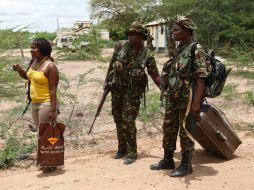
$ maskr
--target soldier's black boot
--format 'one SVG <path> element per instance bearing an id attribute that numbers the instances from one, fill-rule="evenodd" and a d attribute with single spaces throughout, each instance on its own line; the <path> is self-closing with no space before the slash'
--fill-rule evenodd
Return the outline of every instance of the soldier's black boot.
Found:
<path id="1" fill-rule="evenodd" d="M 138 158 L 127 158 L 124 160 L 124 164 L 127 165 L 134 163 L 137 159 Z"/>
<path id="2" fill-rule="evenodd" d="M 137 159 L 137 153 L 131 153 L 127 155 L 125 161 L 124 159 L 124 164 L 127 165 L 134 163 Z"/>
<path id="3" fill-rule="evenodd" d="M 115 159 L 119 159 L 122 158 L 127 154 L 125 150 L 118 150 L 115 154 L 113 158 Z"/>
<path id="4" fill-rule="evenodd" d="M 126 142 L 127 140 L 126 146 L 127 144 L 127 150 L 128 154 L 127 154 L 125 159 L 124 162 L 125 165 L 129 165 L 133 163 L 137 160 L 137 149 L 136 134 L 136 130 L 132 130 L 134 131 L 128 131 L 126 137 L 127 137 Z"/>
<path id="5" fill-rule="evenodd" d="M 182 160 L 180 166 L 174 170 L 170 173 L 170 177 L 180 177 L 188 175 L 192 173 L 192 167 L 191 160 L 192 158 L 191 153 L 186 153 L 182 155 Z"/>
<path id="6" fill-rule="evenodd" d="M 113 157 L 114 159 L 118 159 L 122 158 L 127 154 L 126 141 L 124 137 L 123 132 L 121 129 L 121 125 L 119 124 L 117 124 L 117 132 L 118 146 L 118 150 Z"/>
<path id="7" fill-rule="evenodd" d="M 173 152 L 171 151 L 165 151 L 164 149 L 164 157 L 159 163 L 150 165 L 150 169 L 153 170 L 171 169 L 175 169 L 175 164 L 173 158 Z"/>
<path id="8" fill-rule="evenodd" d="M 125 157 L 127 153 L 126 146 L 122 143 L 118 143 L 118 150 L 115 154 L 113 158 L 115 159 L 119 159 L 124 157 L 124 155 Z"/>

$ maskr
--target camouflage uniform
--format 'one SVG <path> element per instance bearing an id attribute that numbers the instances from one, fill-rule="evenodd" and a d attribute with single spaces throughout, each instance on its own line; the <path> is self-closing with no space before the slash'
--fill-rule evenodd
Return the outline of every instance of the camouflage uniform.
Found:
<path id="1" fill-rule="evenodd" d="M 137 159 L 137 148 L 136 135 L 137 131 L 135 123 L 136 118 L 138 114 L 142 95 L 145 91 L 147 86 L 147 76 L 145 72 L 145 67 L 150 75 L 158 74 L 158 71 L 153 53 L 149 50 L 147 48 L 143 47 L 137 55 L 133 55 L 131 51 L 130 45 L 128 41 L 121 41 L 116 47 L 111 61 L 113 64 L 113 71 L 111 71 L 111 75 L 109 76 L 109 80 L 111 84 L 112 106 L 112 112 L 116 126 L 117 130 L 118 146 L 118 151 L 126 152 L 128 153 L 126 157 L 128 158 Z"/>
<path id="2" fill-rule="evenodd" d="M 146 46 L 149 50 L 154 51 L 153 43 L 152 42 L 154 39 L 152 35 L 148 35 L 147 40 Z"/>
<path id="3" fill-rule="evenodd" d="M 163 146 L 164 150 L 173 152 L 176 148 L 176 142 L 179 129 L 180 128 L 179 136 L 180 136 L 181 149 L 183 154 L 191 150 L 194 150 L 194 144 L 191 139 L 187 136 L 185 131 L 183 127 L 183 121 L 185 117 L 189 96 L 191 86 L 195 83 L 197 77 L 205 78 L 208 74 L 208 72 L 203 51 L 199 50 L 195 50 L 195 58 L 192 58 L 191 51 L 193 45 L 193 41 L 188 44 L 184 45 L 180 44 L 177 48 L 176 53 L 173 59 L 166 63 L 163 68 L 162 81 L 162 90 L 164 94 L 166 102 L 166 110 L 164 118 L 163 129 L 164 136 L 163 139 Z M 195 60 L 194 62 L 191 60 Z"/>

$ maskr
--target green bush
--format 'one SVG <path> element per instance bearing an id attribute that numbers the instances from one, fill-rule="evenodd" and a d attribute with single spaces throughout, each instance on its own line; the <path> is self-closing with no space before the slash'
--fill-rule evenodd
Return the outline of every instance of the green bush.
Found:
<path id="1" fill-rule="evenodd" d="M 6 142 L 4 149 L 0 151 L 0 168 L 6 168 L 12 165 L 15 161 L 17 156 L 21 154 L 26 154 L 30 153 L 35 149 L 36 145 L 35 143 L 30 143 L 28 144 L 24 143 L 23 144 L 21 140 L 16 138 L 15 136 L 11 136 Z"/>
<path id="2" fill-rule="evenodd" d="M 11 59 L 4 58 L 0 59 L 0 98 L 17 98 L 19 99 L 25 97 L 20 95 L 25 93 L 25 87 L 24 83 L 25 81 L 21 79 L 17 72 L 14 72 L 12 69 L 12 65 L 16 63 L 21 63 L 24 69 L 26 66 L 20 62 L 22 61 L 19 59 Z"/>
<path id="3" fill-rule="evenodd" d="M 8 129 L 8 125 L 6 123 L 2 122 L 0 122 L 0 138 L 4 138 L 5 135 Z"/>
<path id="4" fill-rule="evenodd" d="M 25 91 L 23 86 L 22 82 L 24 82 L 20 77 L 16 71 L 15 73 L 12 69 L 12 65 L 16 63 L 20 63 L 22 61 L 18 59 L 13 59 L 1 58 L 0 61 L 0 82 L 1 80 L 0 87 L 0 98 L 7 98 L 20 97 L 21 94 L 25 92 L 22 91 Z M 25 68 L 23 64 L 23 68 Z"/>
<path id="5" fill-rule="evenodd" d="M 138 117 L 139 120 L 143 122 L 150 122 L 154 121 L 156 115 L 158 116 L 162 116 L 163 114 L 163 112 L 161 110 L 161 103 L 160 99 L 161 93 L 159 92 L 152 92 L 150 93 L 145 93 L 147 94 L 146 101 L 146 107 L 144 107 L 140 109 L 140 113 Z"/>
<path id="6" fill-rule="evenodd" d="M 27 31 L 23 32 L 17 31 L 16 32 L 11 29 L 7 29 L 5 30 L 0 30 L 0 48 L 1 50 L 5 50 L 16 49 L 20 47 L 20 40 L 22 40 L 23 49 L 24 48 L 28 48 L 30 44 L 30 40 L 28 39 L 33 35 Z"/>
<path id="7" fill-rule="evenodd" d="M 73 45 L 73 46 L 78 48 L 74 49 L 57 49 L 57 53 L 59 58 L 61 59 L 68 60 L 98 60 L 104 62 L 108 60 L 107 58 L 103 58 L 101 54 L 102 48 L 106 48 L 113 47 L 114 43 L 114 41 L 109 41 L 102 39 L 101 40 L 100 34 L 96 29 L 92 29 L 88 34 L 85 34 L 81 36 L 76 36 L 74 40 Z M 83 47 L 81 46 L 82 42 L 86 42 L 88 44 Z"/>
<path id="8" fill-rule="evenodd" d="M 244 93 L 244 97 L 246 102 L 249 104 L 254 106 L 254 95 L 253 91 L 248 91 Z"/>
<path id="9" fill-rule="evenodd" d="M 232 75 L 245 78 L 254 80 L 254 72 L 250 71 L 244 71 L 234 72 L 234 71 L 229 74 Z"/>
<path id="10" fill-rule="evenodd" d="M 105 40 L 101 39 L 100 34 L 97 30 L 93 29 L 87 34 L 83 34 L 85 35 L 75 37 L 73 44 L 74 47 L 78 47 L 75 49 L 57 49 L 57 53 L 59 54 L 59 58 L 66 60 L 98 60 L 103 61 L 103 57 L 101 55 L 101 51 L 103 47 L 104 49 L 106 44 L 107 45 L 105 42 Z M 79 47 L 82 42 L 85 42 L 89 45 L 87 45 L 83 47 Z"/>
<path id="11" fill-rule="evenodd" d="M 51 33 L 47 32 L 36 32 L 32 37 L 32 39 L 39 38 L 44 38 L 48 40 L 53 41 L 56 37 L 57 36 L 55 32 Z"/>
<path id="12" fill-rule="evenodd" d="M 237 94 L 236 90 L 236 86 L 237 88 L 236 84 L 231 84 L 233 83 L 229 84 L 228 84 L 224 86 L 222 94 L 224 98 L 228 99 L 232 99 L 231 100 L 235 97 L 236 97 L 236 92 Z"/>
<path id="13" fill-rule="evenodd" d="M 15 28 L 8 29 L 2 30 L 0 28 L 0 53 L 4 50 L 16 49 L 20 48 L 20 41 L 22 41 L 22 44 L 23 48 L 29 48 L 30 46 L 31 40 L 33 40 L 35 38 L 42 37 L 52 41 L 53 40 L 55 39 L 56 35 L 56 33 L 40 32 L 32 33 L 28 31 L 20 31 L 23 30 L 28 30 L 27 26 L 17 30 L 18 27 Z"/>
<path id="14" fill-rule="evenodd" d="M 223 48 L 222 48 L 218 51 L 220 55 L 221 55 L 228 58 L 234 67 L 235 65 L 237 69 L 237 71 L 241 72 L 245 69 L 254 68 L 254 52 L 247 48 L 235 48 L 225 47 Z"/>
<path id="15" fill-rule="evenodd" d="M 12 164 L 19 152 L 21 147 L 19 142 L 16 138 L 12 137 L 7 140 L 4 150 L 0 151 L 0 168 L 6 167 Z"/>

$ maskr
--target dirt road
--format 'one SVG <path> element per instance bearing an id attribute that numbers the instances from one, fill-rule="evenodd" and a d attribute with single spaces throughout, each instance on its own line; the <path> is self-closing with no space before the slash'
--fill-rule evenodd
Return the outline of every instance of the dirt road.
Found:
<path id="1" fill-rule="evenodd" d="M 254 142 L 253 135 L 248 132 L 238 132 L 244 143 L 237 150 L 233 159 L 228 161 L 216 157 L 208 154 L 198 146 L 193 161 L 193 174 L 186 177 L 178 178 L 172 178 L 168 176 L 169 170 L 157 171 L 153 171 L 149 169 L 149 165 L 156 162 L 162 158 L 161 135 L 151 138 L 143 138 L 138 141 L 139 158 L 136 163 L 129 166 L 124 165 L 122 160 L 114 160 L 112 157 L 116 144 L 99 153 L 93 154 L 88 154 L 83 152 L 81 156 L 73 156 L 67 159 L 63 169 L 51 174 L 43 174 L 36 170 L 35 166 L 25 169 L 16 169 L 5 171 L 0 173 L 0 190 L 40 190 L 44 189 L 65 190 L 94 190 L 105 189 L 109 190 L 113 189 L 120 190 L 132 189 L 134 190 L 155 189 L 166 190 L 171 189 L 180 190 L 184 189 L 217 190 L 223 189 L 234 190 L 240 189 L 245 190 L 249 190 L 253 189 L 254 181 Z M 179 164 L 180 157 L 180 153 L 176 152 L 175 158 L 176 164 Z"/>

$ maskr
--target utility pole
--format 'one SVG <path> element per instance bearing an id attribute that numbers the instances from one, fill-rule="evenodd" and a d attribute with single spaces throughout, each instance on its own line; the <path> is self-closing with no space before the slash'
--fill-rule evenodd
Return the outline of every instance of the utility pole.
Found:
<path id="1" fill-rule="evenodd" d="M 59 31 L 59 21 L 57 16 L 57 28 Z"/>

